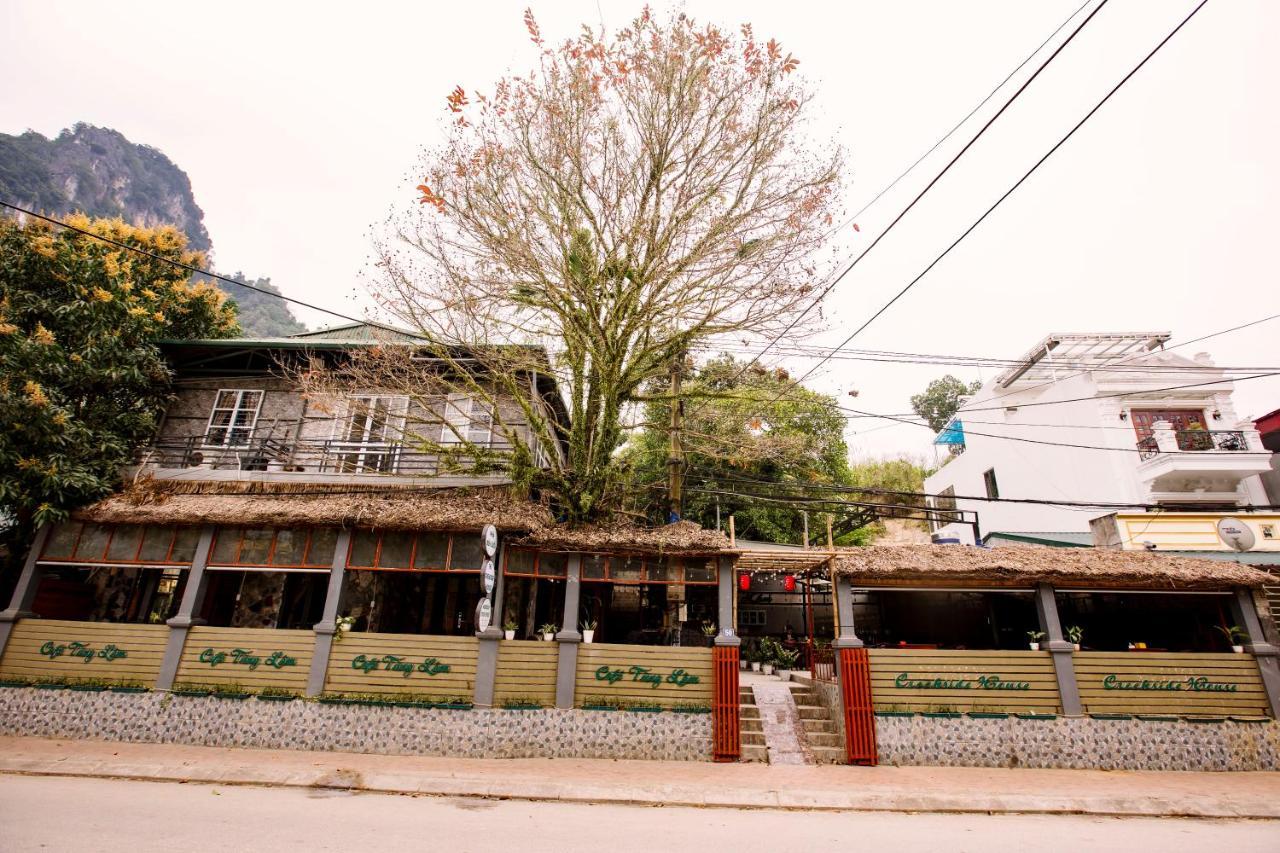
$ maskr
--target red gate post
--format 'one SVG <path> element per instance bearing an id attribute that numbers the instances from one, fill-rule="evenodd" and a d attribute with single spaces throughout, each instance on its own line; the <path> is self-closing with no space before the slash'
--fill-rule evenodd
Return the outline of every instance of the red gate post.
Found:
<path id="1" fill-rule="evenodd" d="M 735 557 L 726 555 L 718 558 L 718 604 L 719 630 L 714 642 L 713 655 L 713 695 L 712 714 L 713 760 L 719 762 L 738 761 L 741 755 L 739 679 L 739 648 L 741 641 L 735 631 L 734 607 L 735 585 Z"/>
<path id="2" fill-rule="evenodd" d="M 872 766 L 877 765 L 878 757 L 876 741 L 874 709 L 871 688 L 869 656 L 863 643 L 854 631 L 852 591 L 849 579 L 835 574 L 832 578 L 837 612 L 838 635 L 833 643 L 840 691 L 848 763 Z"/>

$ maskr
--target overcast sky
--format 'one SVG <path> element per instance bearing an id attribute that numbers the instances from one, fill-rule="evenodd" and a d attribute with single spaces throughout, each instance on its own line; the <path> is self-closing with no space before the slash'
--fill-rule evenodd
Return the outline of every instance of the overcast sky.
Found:
<path id="1" fill-rule="evenodd" d="M 535 59 L 521 20 L 522 2 L 322 4 L 5 1 L 0 15 L 0 132 L 33 129 L 50 136 L 78 121 L 116 128 L 133 141 L 158 147 L 188 173 L 215 247 L 217 269 L 269 277 L 288 295 L 356 314 L 369 305 L 359 276 L 369 259 L 369 236 L 392 211 L 414 204 L 417 152 L 438 137 L 444 97 L 452 88 L 485 89 L 507 70 L 525 70 Z M 1280 311 L 1274 254 L 1280 227 L 1280 50 L 1280 4 L 1271 0 L 1213 0 L 1094 119 L 970 237 L 852 345 L 860 348 L 1014 358 L 1050 332 L 1171 331 L 1174 343 Z M 704 0 L 683 5 L 692 16 L 735 28 L 745 20 L 795 54 L 816 87 L 825 130 L 847 149 L 849 164 L 847 210 L 859 209 L 958 121 L 1080 5 L 1083 0 L 802 3 Z M 829 328 L 807 343 L 837 343 L 923 268 L 1060 137 L 1194 6 L 1193 0 L 1112 0 L 970 153 L 831 295 L 825 308 Z M 858 408 L 883 413 L 908 412 L 908 397 L 947 368 L 842 361 L 815 374 L 811 386 L 842 395 L 856 388 Z M 866 246 L 1040 61 L 1038 56 L 981 114 L 859 219 L 860 233 L 848 235 L 850 252 Z M 569 36 L 583 23 L 619 28 L 640 10 L 640 2 L 532 3 L 547 39 Z M 1204 343 L 1221 365 L 1278 365 L 1279 320 Z M 856 455 L 931 454 L 929 430 L 907 425 L 857 423 L 849 437 Z M 1237 410 L 1257 416 L 1280 407 L 1280 376 L 1238 384 Z M 812 363 L 798 358 L 785 364 L 798 373 Z"/>

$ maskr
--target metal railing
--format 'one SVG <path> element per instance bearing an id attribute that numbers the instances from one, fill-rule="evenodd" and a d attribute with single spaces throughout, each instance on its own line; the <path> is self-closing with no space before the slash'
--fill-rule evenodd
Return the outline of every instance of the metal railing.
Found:
<path id="1" fill-rule="evenodd" d="M 1175 431 L 1177 450 L 1185 452 L 1247 452 L 1249 448 L 1245 433 L 1238 430 L 1218 430 L 1184 429 Z M 1155 434 L 1139 440 L 1136 445 L 1142 460 L 1152 458 L 1161 452 Z"/>
<path id="2" fill-rule="evenodd" d="M 351 474 L 373 474 L 428 477 L 446 473 L 466 473 L 474 468 L 467 459 L 445 458 L 439 454 L 419 451 L 397 442 L 303 441 L 286 441 L 268 438 L 253 439 L 240 446 L 221 446 L 209 444 L 200 436 L 183 439 L 161 440 L 140 451 L 137 462 L 165 469 L 188 469 L 297 472 Z"/>

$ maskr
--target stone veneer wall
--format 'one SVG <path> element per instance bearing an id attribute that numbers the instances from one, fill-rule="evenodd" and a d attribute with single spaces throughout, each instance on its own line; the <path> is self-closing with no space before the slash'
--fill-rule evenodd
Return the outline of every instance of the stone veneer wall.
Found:
<path id="1" fill-rule="evenodd" d="M 452 710 L 332 705 L 300 700 L 282 702 L 177 696 L 159 692 L 136 694 L 0 687 L 0 734 L 61 738 L 219 746 L 479 758 L 612 758 L 703 761 L 711 758 L 711 715 L 705 714 L 610 712 L 548 709 L 531 711 L 474 709 Z"/>
<path id="2" fill-rule="evenodd" d="M 1082 717 L 1028 720 L 1011 717 L 1004 719 L 889 717 L 876 715 L 876 730 L 880 764 L 901 765 L 1143 770 L 1230 771 L 1280 770 L 1280 722 L 1214 722 L 1107 720 Z"/>

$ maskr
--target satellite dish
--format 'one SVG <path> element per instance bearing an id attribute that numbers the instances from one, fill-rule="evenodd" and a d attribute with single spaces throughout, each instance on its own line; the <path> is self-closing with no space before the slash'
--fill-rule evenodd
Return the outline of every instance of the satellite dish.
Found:
<path id="1" fill-rule="evenodd" d="M 1247 551 L 1253 548 L 1256 542 L 1256 538 L 1251 528 L 1238 518 L 1228 517 L 1219 520 L 1216 525 L 1217 534 L 1225 544 L 1237 551 Z"/>

